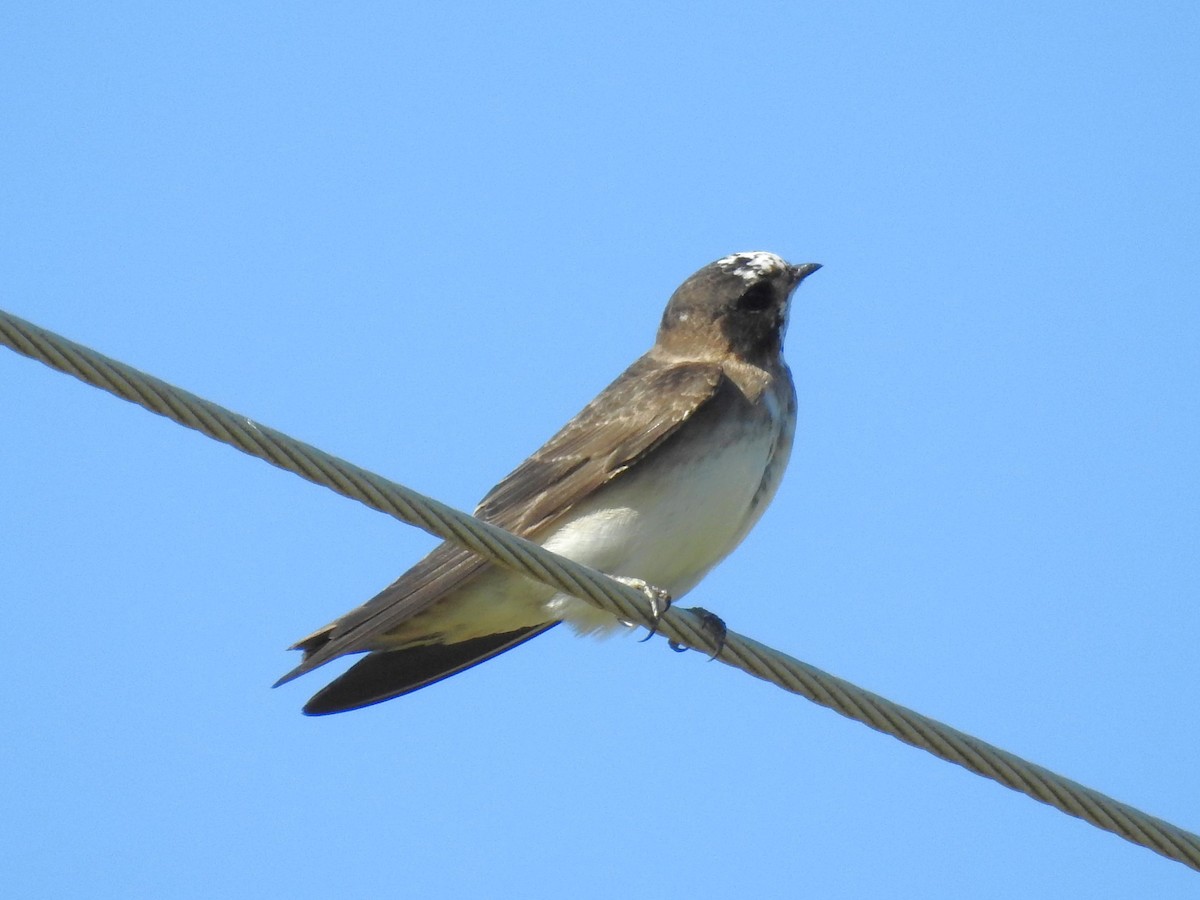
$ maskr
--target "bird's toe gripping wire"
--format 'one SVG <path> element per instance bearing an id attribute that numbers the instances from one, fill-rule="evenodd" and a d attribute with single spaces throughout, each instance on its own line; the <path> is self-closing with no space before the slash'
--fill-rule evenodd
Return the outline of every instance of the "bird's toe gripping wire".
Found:
<path id="1" fill-rule="evenodd" d="M 645 642 L 656 634 L 659 620 L 672 604 L 672 597 L 666 590 L 656 587 L 641 579 L 621 576 L 609 576 L 620 582 L 641 592 L 646 598 L 649 604 L 652 623 L 647 635 L 639 642 Z M 634 626 L 638 623 L 626 622 L 627 625 Z"/>
<path id="2" fill-rule="evenodd" d="M 717 615 L 701 607 L 692 607 L 687 610 L 697 617 L 700 621 L 701 628 L 712 641 L 715 648 L 709 659 L 715 659 L 720 655 L 724 648 L 727 635 L 727 627 L 724 621 Z M 677 652 L 684 652 L 689 648 L 671 639 L 668 643 L 671 649 Z"/>

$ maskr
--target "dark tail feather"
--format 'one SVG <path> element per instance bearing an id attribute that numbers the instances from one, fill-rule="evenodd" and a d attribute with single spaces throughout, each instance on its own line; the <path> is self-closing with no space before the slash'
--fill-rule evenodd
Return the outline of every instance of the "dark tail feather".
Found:
<path id="1" fill-rule="evenodd" d="M 291 681 L 329 661 L 329 659 L 314 659 L 314 655 L 329 642 L 334 629 L 336 622 L 322 628 L 288 648 L 290 650 L 302 650 L 304 654 L 302 662 L 275 682 L 272 686 L 276 688 Z"/>
<path id="2" fill-rule="evenodd" d="M 449 644 L 434 644 L 389 651 L 373 651 L 311 698 L 302 711 L 308 715 L 323 715 L 356 709 L 394 698 L 427 686 L 483 662 L 540 634 L 558 623 L 551 623 Z"/>

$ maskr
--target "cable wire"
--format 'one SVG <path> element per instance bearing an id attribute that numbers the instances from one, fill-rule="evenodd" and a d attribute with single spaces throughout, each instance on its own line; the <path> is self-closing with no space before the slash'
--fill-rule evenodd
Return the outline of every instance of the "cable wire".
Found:
<path id="1" fill-rule="evenodd" d="M 732 631 L 718 648 L 702 617 L 680 607 L 668 609 L 655 623 L 648 600 L 642 592 L 403 486 L 322 451 L 0 310 L 0 344 L 192 429 L 433 534 L 466 547 L 490 561 L 581 598 L 622 619 L 656 628 L 672 641 L 697 650 L 888 735 L 1200 871 L 1200 837 L 964 733 Z"/>

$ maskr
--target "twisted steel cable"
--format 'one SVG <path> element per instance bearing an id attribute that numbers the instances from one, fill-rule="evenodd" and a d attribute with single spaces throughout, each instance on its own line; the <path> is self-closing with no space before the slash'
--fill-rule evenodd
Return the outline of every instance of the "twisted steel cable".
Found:
<path id="1" fill-rule="evenodd" d="M 486 559 L 588 601 L 622 619 L 656 628 L 674 642 L 697 650 L 941 758 L 1200 871 L 1200 837 L 1032 763 L 743 636 L 729 631 L 719 648 L 701 617 L 685 609 L 670 608 L 655 622 L 648 599 L 642 592 L 386 479 L 0 310 L 0 342 L 13 350 L 288 471 L 447 540 L 461 544 Z"/>

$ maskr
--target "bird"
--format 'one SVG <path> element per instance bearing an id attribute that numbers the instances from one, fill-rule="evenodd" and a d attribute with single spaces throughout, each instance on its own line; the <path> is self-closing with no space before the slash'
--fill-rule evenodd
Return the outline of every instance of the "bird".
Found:
<path id="1" fill-rule="evenodd" d="M 793 290 L 821 264 L 790 264 L 773 252 L 749 251 L 727 255 L 695 271 L 669 298 L 653 346 L 484 497 L 475 516 L 670 602 L 688 592 L 744 539 L 775 495 L 793 447 L 797 394 L 782 352 Z M 372 599 L 297 642 L 291 649 L 303 651 L 302 662 L 276 682 L 276 687 L 346 654 L 367 654 L 311 698 L 302 710 L 309 716 L 353 710 L 402 696 L 475 666 L 566 621 L 578 634 L 606 634 L 630 625 L 584 601 L 486 561 L 452 542 L 442 543 Z"/>

